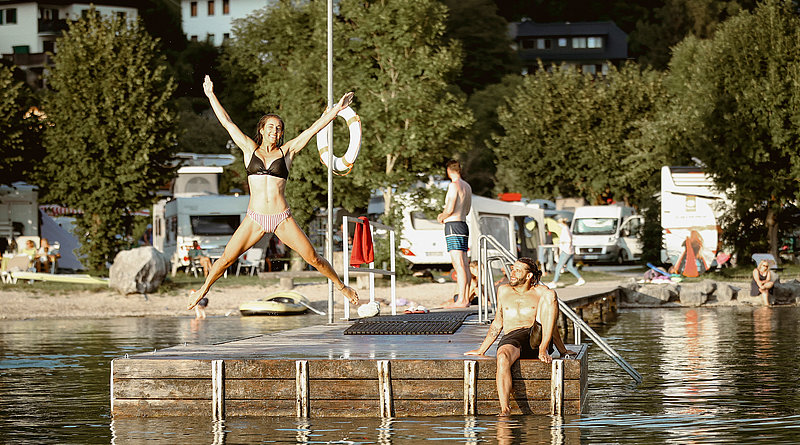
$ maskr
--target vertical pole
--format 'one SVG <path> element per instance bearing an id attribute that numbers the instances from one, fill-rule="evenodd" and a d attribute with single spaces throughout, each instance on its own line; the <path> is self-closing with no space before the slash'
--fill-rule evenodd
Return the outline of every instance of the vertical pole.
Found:
<path id="1" fill-rule="evenodd" d="M 393 395 L 391 377 L 391 368 L 389 360 L 379 360 L 377 361 L 380 404 L 380 413 L 381 417 L 394 417 Z"/>
<path id="2" fill-rule="evenodd" d="M 464 360 L 464 415 L 467 416 L 476 415 L 477 389 L 477 361 L 473 360 Z"/>
<path id="3" fill-rule="evenodd" d="M 327 211 L 326 254 L 329 263 L 333 266 L 333 175 L 332 171 L 333 161 L 333 125 L 329 125 L 325 131 L 328 131 L 328 142 L 329 140 L 327 179 L 328 190 Z M 327 102 L 329 106 L 333 106 L 333 0 L 327 0 L 327 7 Z M 328 323 L 334 323 L 334 289 L 332 280 L 328 280 Z"/>
<path id="4" fill-rule="evenodd" d="M 225 416 L 225 404 L 224 373 L 224 360 L 212 360 L 212 417 L 214 421 L 224 420 Z"/>
<path id="5" fill-rule="evenodd" d="M 309 385 L 308 364 L 308 360 L 295 360 L 296 368 L 296 417 L 309 417 Z"/>
<path id="6" fill-rule="evenodd" d="M 344 215 L 342 219 L 343 235 L 343 259 L 342 263 L 343 273 L 343 283 L 349 287 L 349 269 L 350 265 L 349 263 L 350 253 L 347 238 L 349 238 L 349 225 L 348 216 Z M 348 299 L 345 299 L 344 304 L 344 320 L 350 320 L 350 303 Z"/>
<path id="7" fill-rule="evenodd" d="M 393 228 L 389 230 L 390 238 L 390 255 L 391 271 L 392 273 L 390 277 L 392 315 L 396 315 L 396 267 L 395 248 L 396 250 L 395 241 L 395 232 Z"/>
<path id="8" fill-rule="evenodd" d="M 115 399 L 114 394 L 114 360 L 111 361 L 110 378 L 110 412 L 113 418 L 114 410 L 114 403 Z"/>
<path id="9" fill-rule="evenodd" d="M 554 416 L 562 416 L 563 414 L 564 373 L 564 360 L 560 359 L 552 360 L 551 373 L 551 401 L 550 406 L 551 408 L 550 413 Z"/>

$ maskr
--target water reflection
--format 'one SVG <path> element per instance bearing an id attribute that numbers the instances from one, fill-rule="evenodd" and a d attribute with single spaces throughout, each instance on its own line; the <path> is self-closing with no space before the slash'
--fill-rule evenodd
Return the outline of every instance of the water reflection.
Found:
<path id="1" fill-rule="evenodd" d="M 800 322 L 796 308 L 729 308 L 666 309 L 625 311 L 602 334 L 645 378 L 638 386 L 597 348 L 590 348 L 590 389 L 586 413 L 580 416 L 499 418 L 491 416 L 437 418 L 354 419 L 232 418 L 213 423 L 210 418 L 109 419 L 109 367 L 110 359 L 184 343 L 207 344 L 326 322 L 324 317 L 260 318 L 218 317 L 195 321 L 191 318 L 154 318 L 0 321 L 0 442 L 21 443 L 57 442 L 62 443 L 110 442 L 116 444 L 154 440 L 169 443 L 250 443 L 254 442 L 407 444 L 427 440 L 447 443 L 554 444 L 655 443 L 794 443 L 800 416 L 800 394 L 797 369 Z"/>

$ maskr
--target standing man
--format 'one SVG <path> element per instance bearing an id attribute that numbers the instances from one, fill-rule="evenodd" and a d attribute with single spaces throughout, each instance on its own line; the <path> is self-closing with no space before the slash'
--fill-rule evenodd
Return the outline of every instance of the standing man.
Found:
<path id="1" fill-rule="evenodd" d="M 581 276 L 575 266 L 573 261 L 574 255 L 574 247 L 572 241 L 572 235 L 569 227 L 567 218 L 561 217 L 559 221 L 561 232 L 559 238 L 559 249 L 560 253 L 553 280 L 546 286 L 552 289 L 556 287 L 558 282 L 562 267 L 566 267 L 567 270 L 578 279 L 574 286 L 581 286 L 585 284 L 585 280 Z"/>
<path id="2" fill-rule="evenodd" d="M 505 332 L 497 348 L 496 382 L 501 411 L 500 415 L 509 415 L 510 411 L 509 401 L 512 385 L 511 367 L 517 359 L 538 359 L 547 363 L 553 360 L 549 353 L 553 345 L 557 348 L 562 357 L 575 352 L 566 349 L 556 327 L 559 312 L 555 292 L 547 287 L 538 283 L 542 273 L 531 258 L 521 258 L 512 265 L 508 284 L 501 285 L 498 290 L 498 306 L 495 318 L 491 324 L 487 334 L 479 349 L 469 351 L 464 354 L 483 356 L 501 332 Z"/>
<path id="3" fill-rule="evenodd" d="M 448 188 L 445 200 L 445 208 L 437 217 L 438 222 L 445 224 L 445 236 L 452 263 L 457 275 L 458 297 L 455 302 L 447 302 L 444 307 L 449 308 L 469 306 L 468 293 L 471 276 L 468 264 L 467 254 L 469 242 L 469 230 L 465 219 L 471 208 L 471 199 L 472 191 L 470 185 L 461 178 L 461 164 L 455 160 L 450 160 L 446 165 L 447 175 L 451 181 Z"/>

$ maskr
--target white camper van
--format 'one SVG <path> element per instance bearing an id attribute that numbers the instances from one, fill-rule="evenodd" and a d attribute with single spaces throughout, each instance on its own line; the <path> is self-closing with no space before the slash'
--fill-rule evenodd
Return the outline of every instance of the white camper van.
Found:
<path id="1" fill-rule="evenodd" d="M 221 256 L 225 246 L 246 214 L 250 195 L 233 196 L 209 195 L 207 196 L 179 197 L 160 201 L 154 206 L 153 219 L 153 246 L 171 260 L 173 270 L 179 267 L 190 265 L 188 251 L 192 246 L 193 241 L 197 240 L 209 256 L 213 258 Z"/>
<path id="2" fill-rule="evenodd" d="M 616 205 L 607 205 L 603 206 L 585 206 L 577 208 L 573 216 L 571 228 L 576 261 L 598 261 L 623 263 L 627 261 L 638 259 L 641 255 L 642 249 L 641 243 L 638 238 L 643 222 L 643 216 L 635 214 L 635 210 L 631 207 Z"/>
<path id="3" fill-rule="evenodd" d="M 473 195 L 471 210 L 467 217 L 470 234 L 470 248 L 468 255 L 473 259 L 477 259 L 480 235 L 487 234 L 494 236 L 504 247 L 520 256 L 536 258 L 537 248 L 544 241 L 544 210 L 526 206 L 521 203 L 512 203 Z M 426 218 L 423 213 L 410 204 L 406 206 L 403 215 L 403 227 L 400 248 L 401 255 L 415 265 L 451 265 L 451 259 L 446 247 L 444 232 L 444 225 L 433 219 Z"/>
<path id="4" fill-rule="evenodd" d="M 663 232 L 663 248 L 661 255 L 661 261 L 676 264 L 686 250 L 686 245 L 691 245 L 698 249 L 698 253 L 692 252 L 700 269 L 707 270 L 712 263 L 720 246 L 720 231 L 719 218 L 730 204 L 725 195 L 715 189 L 712 179 L 706 175 L 700 167 L 663 166 L 661 170 L 661 221 Z"/>

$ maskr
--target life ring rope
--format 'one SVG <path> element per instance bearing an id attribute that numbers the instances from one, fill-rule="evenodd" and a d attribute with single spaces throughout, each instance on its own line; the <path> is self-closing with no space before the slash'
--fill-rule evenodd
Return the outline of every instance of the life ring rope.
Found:
<path id="1" fill-rule="evenodd" d="M 359 117 L 352 108 L 346 107 L 338 113 L 338 116 L 344 118 L 349 129 L 350 139 L 347 151 L 343 157 L 334 156 L 332 171 L 338 175 L 345 176 L 351 172 L 355 161 L 360 151 L 361 139 L 361 121 Z M 328 163 L 328 152 L 330 148 L 328 140 L 328 125 L 324 129 L 317 133 L 317 146 L 321 161 L 326 167 Z M 329 126 L 333 124 L 332 121 Z"/>

